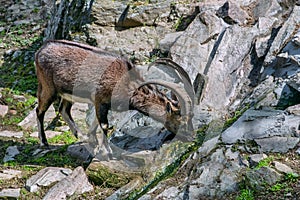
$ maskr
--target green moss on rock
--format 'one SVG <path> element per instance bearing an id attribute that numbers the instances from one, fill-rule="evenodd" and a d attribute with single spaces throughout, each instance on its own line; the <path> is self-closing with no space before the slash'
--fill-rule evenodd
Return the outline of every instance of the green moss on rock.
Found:
<path id="1" fill-rule="evenodd" d="M 135 175 L 127 173 L 122 171 L 118 171 L 111 169 L 107 166 L 100 162 L 92 162 L 86 171 L 89 178 L 95 185 L 98 185 L 109 188 L 119 188 L 125 185 L 131 181 L 135 176 Z"/>

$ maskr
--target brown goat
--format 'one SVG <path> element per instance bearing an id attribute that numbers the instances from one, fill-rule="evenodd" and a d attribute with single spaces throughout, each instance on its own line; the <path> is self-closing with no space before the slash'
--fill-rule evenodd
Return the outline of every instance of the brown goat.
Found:
<path id="1" fill-rule="evenodd" d="M 191 96 L 178 85 L 160 80 L 146 82 L 142 79 L 134 66 L 127 60 L 117 55 L 105 51 L 98 48 L 78 43 L 62 40 L 47 41 L 35 55 L 36 70 L 38 81 L 38 106 L 36 110 L 38 122 L 38 128 L 41 145 L 48 145 L 44 129 L 44 114 L 58 95 L 62 97 L 61 105 L 59 110 L 65 120 L 74 134 L 77 138 L 79 130 L 70 114 L 72 102 L 82 102 L 94 104 L 98 122 L 91 127 L 90 132 L 95 132 L 99 123 L 106 136 L 108 125 L 107 113 L 109 109 L 118 111 L 131 110 L 136 110 L 157 120 L 163 123 L 166 128 L 173 133 L 177 133 L 179 128 L 183 125 L 191 126 L 192 106 Z M 179 102 L 168 98 L 166 95 L 159 91 L 155 85 L 161 85 L 171 90 L 176 96 Z"/>

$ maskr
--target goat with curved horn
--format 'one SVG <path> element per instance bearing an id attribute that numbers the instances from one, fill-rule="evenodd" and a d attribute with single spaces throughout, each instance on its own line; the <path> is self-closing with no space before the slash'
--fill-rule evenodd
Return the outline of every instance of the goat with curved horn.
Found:
<path id="1" fill-rule="evenodd" d="M 152 117 L 157 120 L 162 122 L 170 132 L 177 133 L 179 124 L 185 122 L 184 118 L 187 117 L 189 121 L 192 116 L 193 99 L 189 95 L 180 85 L 163 81 L 152 81 L 146 82 L 139 74 L 135 66 L 126 59 L 118 55 L 110 53 L 101 49 L 87 45 L 63 40 L 47 41 L 35 54 L 35 62 L 38 81 L 38 106 L 36 110 L 37 116 L 37 120 L 41 145 L 48 145 L 44 129 L 44 117 L 45 113 L 54 100 L 59 96 L 63 99 L 59 111 L 76 137 L 80 131 L 71 116 L 71 108 L 73 102 L 89 103 L 94 105 L 97 120 L 89 131 L 94 134 L 99 124 L 105 135 L 107 134 L 108 122 L 108 110 L 115 108 L 119 111 L 126 109 L 136 110 Z M 161 85 L 170 89 L 173 93 L 177 95 L 179 102 L 169 99 L 167 95 L 158 90 L 154 85 Z M 127 104 L 118 100 L 123 99 L 127 96 Z M 112 106 L 113 98 L 115 98 L 117 106 Z"/>

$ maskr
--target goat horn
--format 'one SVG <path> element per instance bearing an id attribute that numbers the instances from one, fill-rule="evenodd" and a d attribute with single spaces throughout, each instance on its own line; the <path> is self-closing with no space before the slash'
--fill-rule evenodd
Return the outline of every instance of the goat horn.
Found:
<path id="1" fill-rule="evenodd" d="M 189 76 L 187 73 L 180 65 L 169 58 L 159 58 L 148 66 L 148 72 L 152 66 L 156 64 L 161 64 L 169 66 L 174 69 L 179 73 L 181 81 L 182 81 L 187 92 L 191 99 L 193 104 L 194 104 L 194 100 L 195 92 L 194 92 L 190 77 Z"/>
<path id="2" fill-rule="evenodd" d="M 169 89 L 176 95 L 178 99 L 181 106 L 181 115 L 184 116 L 188 116 L 186 115 L 192 116 L 193 110 L 193 105 L 192 101 L 188 95 L 186 91 L 181 88 L 180 85 L 173 83 L 161 80 L 151 80 L 146 82 L 145 82 L 140 85 L 139 88 L 143 87 L 145 85 L 152 84 L 156 85 L 160 85 Z"/>
<path id="3" fill-rule="evenodd" d="M 168 65 L 175 69 L 176 70 L 181 74 L 179 75 L 183 75 L 186 80 L 188 80 L 189 83 L 192 84 L 189 76 L 185 70 L 177 63 L 172 60 L 173 59 L 167 58 L 160 58 L 150 64 L 148 67 L 148 71 L 153 65 L 157 64 L 161 64 Z"/>

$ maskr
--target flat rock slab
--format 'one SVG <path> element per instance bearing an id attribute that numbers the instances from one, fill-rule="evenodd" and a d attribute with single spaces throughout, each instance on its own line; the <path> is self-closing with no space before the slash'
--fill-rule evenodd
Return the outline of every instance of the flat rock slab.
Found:
<path id="1" fill-rule="evenodd" d="M 49 167 L 43 169 L 33 176 L 26 181 L 26 183 L 25 187 L 28 191 L 33 192 L 34 192 L 38 191 L 41 186 L 47 186 L 53 183 L 61 180 L 66 177 L 72 173 L 72 170 L 67 168 Z"/>
<path id="2" fill-rule="evenodd" d="M 283 112 L 278 110 L 257 110 L 249 109 L 230 127 L 222 133 L 222 141 L 227 144 L 231 144 L 235 143 L 239 141 L 253 140 L 260 139 L 264 141 L 266 137 L 269 138 L 278 136 L 285 137 L 292 137 L 298 134 L 296 131 L 298 129 L 300 118 L 299 116 L 287 115 Z M 283 139 L 283 141 L 287 139 Z"/>
<path id="3" fill-rule="evenodd" d="M 7 180 L 11 179 L 15 177 L 20 177 L 20 176 L 22 173 L 22 171 L 10 169 L 6 169 L 8 170 L 1 170 L 0 173 L 0 180 Z"/>
<path id="4" fill-rule="evenodd" d="M 19 198 L 21 189 L 19 188 L 15 189 L 4 189 L 0 191 L 0 196 L 1 200 L 2 198 L 7 199 L 17 199 Z"/>
<path id="5" fill-rule="evenodd" d="M 72 174 L 71 174 L 63 179 L 52 187 L 47 193 L 44 197 L 43 200 L 66 199 L 72 195 L 75 194 L 82 194 L 93 190 L 93 186 L 88 182 L 88 179 L 83 168 L 81 167 L 77 167 L 77 168 L 73 170 Z"/>
<path id="6" fill-rule="evenodd" d="M 8 137 L 13 138 L 11 137 L 18 138 L 22 138 L 23 136 L 23 132 L 21 131 L 18 132 L 5 130 L 6 131 L 0 131 L 0 136 L 3 137 Z"/>
<path id="7" fill-rule="evenodd" d="M 291 149 L 295 148 L 298 143 L 299 143 L 300 139 L 300 138 L 294 137 L 283 137 L 275 136 L 275 137 L 256 139 L 255 138 L 255 142 L 260 146 L 260 151 L 265 152 L 284 153 L 288 152 Z"/>
<path id="8" fill-rule="evenodd" d="M 284 164 L 277 161 L 273 161 L 274 168 L 278 171 L 282 173 L 288 174 L 289 173 L 293 173 L 293 170 L 288 166 Z"/>
<path id="9" fill-rule="evenodd" d="M 9 146 L 6 150 L 5 157 L 4 155 L 3 162 L 6 162 L 15 160 L 15 156 L 21 153 L 19 152 L 21 151 L 19 151 L 17 146 Z"/>

